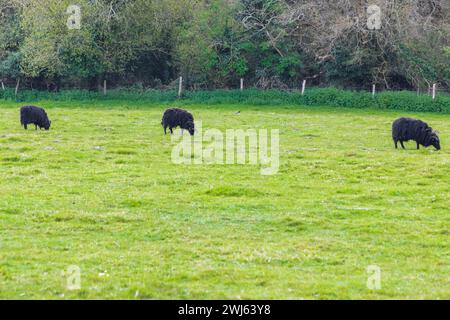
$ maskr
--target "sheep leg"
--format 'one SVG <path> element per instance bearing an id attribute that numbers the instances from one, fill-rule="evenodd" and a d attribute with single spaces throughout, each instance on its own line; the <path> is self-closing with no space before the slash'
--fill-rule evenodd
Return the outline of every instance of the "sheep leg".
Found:
<path id="1" fill-rule="evenodd" d="M 405 148 L 405 147 L 403 143 L 403 141 L 400 141 L 401 146 L 404 150 Z"/>
<path id="2" fill-rule="evenodd" d="M 171 133 L 172 134 L 173 134 L 173 130 L 171 126 L 169 129 Z"/>
<path id="3" fill-rule="evenodd" d="M 417 150 L 419 150 L 420 149 L 419 144 L 420 143 L 416 142 L 417 146 Z"/>
<path id="4" fill-rule="evenodd" d="M 167 134 L 166 130 L 167 132 L 167 126 L 164 126 L 164 132 L 165 136 Z"/>
<path id="5" fill-rule="evenodd" d="M 24 124 L 24 129 L 27 130 L 27 124 Z"/>
<path id="6" fill-rule="evenodd" d="M 398 150 L 398 140 L 394 140 L 396 150 L 397 148 Z"/>
<path id="7" fill-rule="evenodd" d="M 37 132 L 37 127 L 39 126 L 35 125 L 35 129 Z"/>

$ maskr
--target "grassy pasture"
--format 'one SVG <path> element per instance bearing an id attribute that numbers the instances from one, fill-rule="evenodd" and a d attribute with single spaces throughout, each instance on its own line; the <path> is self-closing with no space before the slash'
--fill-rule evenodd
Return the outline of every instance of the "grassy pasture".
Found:
<path id="1" fill-rule="evenodd" d="M 203 124 L 204 129 L 255 128 L 280 129 L 280 172 L 273 176 L 261 176 L 257 165 L 174 165 L 170 158 L 172 146 L 169 135 L 164 137 L 160 121 L 165 105 L 146 105 L 136 102 L 111 101 L 94 103 L 60 102 L 42 102 L 53 122 L 50 132 L 21 129 L 17 103 L 1 102 L 0 141 L 0 298 L 82 298 L 166 299 L 170 298 L 351 299 L 371 298 L 378 299 L 449 299 L 450 125 L 450 115 L 442 114 L 284 106 L 192 105 L 188 107 Z M 391 122 L 399 115 L 420 117 L 440 132 L 442 150 L 422 149 L 417 151 L 413 142 L 407 144 L 408 150 L 395 150 L 390 135 Z M 67 277 L 61 273 L 73 264 L 81 268 L 81 289 L 72 291 L 66 289 Z M 366 285 L 369 264 L 381 267 L 381 290 L 369 290 Z"/>

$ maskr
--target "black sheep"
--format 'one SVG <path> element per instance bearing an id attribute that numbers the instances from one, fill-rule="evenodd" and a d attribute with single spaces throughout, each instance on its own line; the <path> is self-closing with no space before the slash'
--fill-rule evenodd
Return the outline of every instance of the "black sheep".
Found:
<path id="1" fill-rule="evenodd" d="M 424 122 L 420 120 L 410 118 L 406 118 L 402 117 L 394 121 L 392 128 L 392 136 L 395 144 L 395 148 L 397 148 L 397 144 L 399 141 L 403 149 L 405 149 L 403 142 L 411 140 L 417 141 L 416 142 L 418 150 L 420 144 L 426 147 L 432 145 L 438 150 L 440 150 L 440 141 L 438 136 L 436 132 Z"/>
<path id="2" fill-rule="evenodd" d="M 40 129 L 44 128 L 45 130 L 49 130 L 51 123 L 44 109 L 34 106 L 23 106 L 20 110 L 20 118 L 21 124 L 26 130 L 28 124 L 34 124 L 37 131 L 38 126 Z"/>
<path id="3" fill-rule="evenodd" d="M 183 109 L 175 108 L 170 108 L 165 111 L 163 115 L 162 121 L 161 123 L 164 129 L 166 135 L 166 129 L 169 128 L 170 132 L 173 133 L 173 129 L 179 126 L 182 130 L 184 129 L 188 130 L 191 136 L 194 135 L 195 129 L 194 120 L 192 114 Z"/>

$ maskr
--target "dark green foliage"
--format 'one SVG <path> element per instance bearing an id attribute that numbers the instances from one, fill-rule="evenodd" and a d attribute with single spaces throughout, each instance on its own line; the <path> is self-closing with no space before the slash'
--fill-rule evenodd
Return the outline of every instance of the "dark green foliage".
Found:
<path id="1" fill-rule="evenodd" d="M 2 62 L 0 59 L 0 75 L 2 75 L 5 77 L 9 77 L 15 79 L 19 78 L 20 76 L 20 64 L 21 54 L 18 52 L 7 52 L 5 58 Z"/>

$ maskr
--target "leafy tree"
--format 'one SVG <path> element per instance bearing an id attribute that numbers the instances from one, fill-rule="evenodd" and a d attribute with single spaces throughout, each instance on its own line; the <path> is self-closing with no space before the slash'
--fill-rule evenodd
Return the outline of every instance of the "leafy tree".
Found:
<path id="1" fill-rule="evenodd" d="M 18 13 L 18 8 L 12 3 L 8 1 L 2 0 L 0 2 L 0 78 L 5 80 L 9 78 L 14 79 L 19 79 L 21 76 L 21 72 L 20 65 L 21 61 L 20 46 L 23 40 L 23 31 L 20 25 L 20 21 Z"/>
<path id="2" fill-rule="evenodd" d="M 198 2 L 192 10 L 190 19 L 177 30 L 177 43 L 175 49 L 175 54 L 177 58 L 177 64 L 179 68 L 191 84 L 196 84 L 201 86 L 214 85 L 215 87 L 231 85 L 238 78 L 244 76 L 247 70 L 246 62 L 240 54 L 239 29 L 239 25 L 233 18 L 234 6 L 230 6 L 226 0 L 213 0 L 206 2 Z"/>

